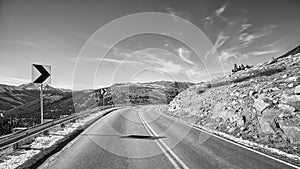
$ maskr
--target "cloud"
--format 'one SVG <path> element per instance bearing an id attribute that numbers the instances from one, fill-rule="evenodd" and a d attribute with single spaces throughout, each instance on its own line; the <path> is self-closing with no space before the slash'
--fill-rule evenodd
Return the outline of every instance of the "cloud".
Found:
<path id="1" fill-rule="evenodd" d="M 143 67 L 145 67 L 150 66 L 162 71 L 162 73 L 166 72 L 170 74 L 175 75 L 181 74 L 186 72 L 187 66 L 187 65 L 176 63 L 172 60 L 168 60 L 162 59 L 164 55 L 174 55 L 175 58 L 175 54 L 165 50 L 161 49 L 151 48 L 150 48 L 138 51 L 133 51 L 129 53 L 124 54 L 130 57 L 134 57 L 136 62 L 137 62 Z M 181 56 L 186 57 L 188 57 L 185 55 L 188 55 L 190 51 L 186 49 L 182 49 L 184 50 L 178 50 L 181 51 Z M 190 61 L 192 65 L 192 63 L 190 60 L 189 63 Z"/>
<path id="2" fill-rule="evenodd" d="M 232 61 L 245 59 L 249 56 L 247 54 L 243 54 L 238 52 L 227 50 L 222 50 L 219 54 L 219 60 L 223 61 L 227 61 L 234 60 Z"/>
<path id="3" fill-rule="evenodd" d="M 242 32 L 252 27 L 252 24 L 247 23 L 247 21 L 246 19 L 242 25 L 241 26 L 241 30 L 240 28 L 239 32 Z"/>
<path id="4" fill-rule="evenodd" d="M 176 10 L 171 7 L 167 7 L 166 10 L 167 13 L 173 16 L 174 21 L 178 22 L 178 18 L 177 17 L 183 18 L 184 19 L 188 21 L 191 21 L 191 14 L 188 12 L 184 11 L 180 11 Z"/>
<path id="5" fill-rule="evenodd" d="M 230 19 L 225 17 L 222 15 L 227 8 L 228 8 L 229 2 L 226 2 L 225 4 L 216 10 L 215 11 L 215 16 L 216 16 L 222 20 L 228 23 L 228 24 L 232 24 L 231 23 Z"/>
<path id="6" fill-rule="evenodd" d="M 215 11 L 215 14 L 218 16 L 220 16 L 225 10 L 228 4 L 228 2 L 226 2 L 226 3 Z"/>
<path id="7" fill-rule="evenodd" d="M 186 62 L 193 65 L 195 64 L 191 61 L 191 53 L 192 53 L 191 51 L 187 49 L 182 47 L 183 48 L 178 48 L 177 51 L 180 58 Z"/>
<path id="8" fill-rule="evenodd" d="M 205 30 L 206 29 L 210 27 L 211 27 L 212 23 L 213 25 L 213 21 L 212 17 L 207 17 L 203 19 L 204 25 Z"/>
<path id="9" fill-rule="evenodd" d="M 249 31 L 251 33 L 242 33 L 234 39 L 240 42 L 240 44 L 242 44 L 247 45 L 251 43 L 258 38 L 268 35 L 272 32 L 272 29 L 276 27 L 276 25 L 272 25 L 270 26 L 266 26 L 255 30 Z M 243 31 L 244 28 L 248 26 L 245 26 L 244 24 L 241 26 Z M 249 25 L 248 27 L 250 27 Z"/>
<path id="10" fill-rule="evenodd" d="M 268 49 L 276 47 L 276 46 L 279 42 L 279 40 L 277 40 L 273 42 L 259 47 L 261 49 Z"/>
<path id="11" fill-rule="evenodd" d="M 269 54 L 279 52 L 279 50 L 267 50 L 265 51 L 256 51 L 248 53 L 248 55 L 258 56 L 261 55 Z"/>
<path id="12" fill-rule="evenodd" d="M 208 30 L 215 30 L 215 40 L 213 44 L 213 48 L 205 54 L 205 59 L 211 59 L 218 58 L 222 63 L 238 61 L 248 58 L 252 54 L 246 53 L 250 50 L 253 50 L 253 54 L 256 55 L 269 53 L 273 52 L 275 53 L 276 49 L 259 49 L 259 47 L 255 46 L 255 42 L 261 41 L 261 38 L 265 37 L 271 34 L 278 25 L 266 25 L 258 27 L 248 21 L 247 16 L 247 12 L 243 10 L 237 10 L 229 7 L 230 2 L 226 2 L 220 7 L 215 10 L 213 14 L 204 18 L 203 23 L 204 27 Z M 231 17 L 223 16 L 226 11 L 230 12 L 234 12 L 241 13 Z"/>
<path id="13" fill-rule="evenodd" d="M 109 58 L 104 58 L 100 60 L 104 62 L 119 63 L 123 63 L 121 64 L 125 63 L 134 64 L 139 63 L 135 61 L 125 60 L 121 60 Z"/>
<path id="14" fill-rule="evenodd" d="M 216 41 L 213 47 L 214 47 L 215 50 L 217 50 L 225 43 L 228 38 L 229 40 L 229 36 L 225 36 L 225 34 L 226 33 L 223 32 L 219 33 Z"/>
<path id="15" fill-rule="evenodd" d="M 42 46 L 39 44 L 27 41 L 17 40 L 0 40 L 1 45 L 2 44 L 13 45 L 24 45 L 28 46 L 37 47 Z"/>
<path id="16" fill-rule="evenodd" d="M 234 62 L 233 61 L 235 60 L 240 61 L 247 58 L 249 56 L 251 56 L 246 53 L 243 53 L 243 50 L 250 48 L 253 50 L 256 50 L 254 46 L 253 47 L 254 42 L 256 42 L 261 38 L 271 34 L 272 33 L 274 28 L 276 28 L 276 25 L 268 25 L 263 27 L 257 28 L 256 28 L 243 17 L 238 18 L 240 19 L 232 19 L 228 18 L 230 24 L 229 24 L 223 29 L 218 33 L 216 40 L 213 46 L 215 51 L 219 52 L 219 60 L 223 62 L 230 61 Z M 256 54 L 263 53 L 258 51 Z"/>

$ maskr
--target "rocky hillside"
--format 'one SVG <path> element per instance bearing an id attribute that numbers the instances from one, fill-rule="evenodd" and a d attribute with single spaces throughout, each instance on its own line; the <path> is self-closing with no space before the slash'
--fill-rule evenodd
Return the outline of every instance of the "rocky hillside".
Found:
<path id="1" fill-rule="evenodd" d="M 18 86 L 12 86 L 8 85 L 0 84 L 0 113 L 5 112 L 7 112 L 6 111 L 31 102 L 39 100 L 39 86 L 31 83 L 27 83 L 29 84 L 25 84 Z M 60 90 L 59 90 L 48 85 L 44 87 L 44 93 L 46 98 L 52 100 L 57 100 L 61 98 L 63 94 L 64 93 Z"/>
<path id="2" fill-rule="evenodd" d="M 183 91 L 194 84 L 191 83 L 183 82 L 157 81 L 156 82 L 140 83 L 130 83 L 116 84 L 108 88 L 108 90 L 107 94 L 105 98 L 111 98 L 110 102 L 108 101 L 104 102 L 107 104 L 163 104 L 168 104 L 179 92 Z"/>
<path id="3" fill-rule="evenodd" d="M 177 95 L 169 105 L 169 109 L 168 114 L 186 121 L 218 131 L 223 132 L 241 138 L 282 150 L 289 153 L 300 155 L 300 59 L 299 46 L 293 50 L 293 51 L 272 60 L 232 74 L 226 77 L 213 80 L 210 82 L 202 83 L 191 87 Z"/>

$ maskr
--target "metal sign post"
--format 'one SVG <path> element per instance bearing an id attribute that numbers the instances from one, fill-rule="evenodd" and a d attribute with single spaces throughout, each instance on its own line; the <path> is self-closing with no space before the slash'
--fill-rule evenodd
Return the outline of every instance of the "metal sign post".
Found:
<path id="1" fill-rule="evenodd" d="M 106 92 L 106 90 L 104 89 L 102 89 L 102 96 L 103 100 L 102 98 L 103 103 L 102 105 L 103 107 L 105 103 L 104 96 Z"/>
<path id="2" fill-rule="evenodd" d="M 50 75 L 51 71 L 51 67 L 47 65 L 41 65 L 33 64 L 32 67 L 32 79 L 33 83 L 41 84 L 40 85 L 40 100 L 41 118 L 41 123 L 42 125 L 44 120 L 43 117 L 43 83 L 46 84 L 50 84 L 51 80 Z"/>
<path id="3" fill-rule="evenodd" d="M 101 98 L 102 100 L 102 105 L 103 107 L 105 103 L 104 98 L 104 96 L 106 92 L 106 89 L 105 88 L 101 88 L 101 89 L 96 90 L 96 97 L 99 97 L 99 103 L 98 101 L 99 105 L 101 102 Z"/>
<path id="4" fill-rule="evenodd" d="M 43 117 L 43 85 L 41 82 L 40 87 L 40 100 L 41 114 L 41 124 L 43 124 L 43 120 L 44 122 Z"/>

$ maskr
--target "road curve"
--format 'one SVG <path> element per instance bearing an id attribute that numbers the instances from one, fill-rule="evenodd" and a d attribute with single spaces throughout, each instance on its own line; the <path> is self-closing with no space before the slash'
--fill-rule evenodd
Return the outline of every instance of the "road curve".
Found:
<path id="1" fill-rule="evenodd" d="M 161 168 L 166 169 L 171 168 L 198 169 L 278 169 L 293 168 L 293 167 L 241 147 L 181 123 L 175 121 L 158 113 L 155 106 L 142 106 L 119 110 L 111 113 L 98 121 L 91 126 L 59 153 L 42 164 L 39 168 L 62 169 L 80 169 L 84 168 L 89 169 L 138 169 L 142 168 L 147 169 L 157 169 Z"/>

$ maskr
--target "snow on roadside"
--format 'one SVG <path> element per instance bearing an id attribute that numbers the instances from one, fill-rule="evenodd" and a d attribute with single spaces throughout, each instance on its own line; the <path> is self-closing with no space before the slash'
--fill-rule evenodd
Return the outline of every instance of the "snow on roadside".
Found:
<path id="1" fill-rule="evenodd" d="M 62 139 L 66 135 L 72 132 L 86 123 L 104 113 L 105 109 L 104 111 L 100 111 L 96 113 L 92 113 L 80 119 L 76 120 L 76 122 L 72 123 L 71 122 L 66 124 L 65 127 L 60 129 L 56 131 L 49 131 L 49 136 L 43 135 L 38 136 L 33 140 L 35 141 L 30 144 L 30 150 L 21 149 L 17 150 L 16 150 L 12 153 L 0 158 L 0 168 L 3 169 L 12 169 L 16 168 L 21 165 L 26 161 L 43 150 L 44 149 L 50 147 L 55 144 L 58 140 Z"/>
<path id="2" fill-rule="evenodd" d="M 13 153 L 18 155 L 10 155 L 6 156 L 4 160 L 0 164 L 0 168 L 3 169 L 12 169 L 16 168 L 20 165 L 24 163 L 26 160 L 35 155 L 37 154 L 42 150 L 17 150 L 17 151 Z"/>

